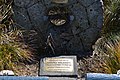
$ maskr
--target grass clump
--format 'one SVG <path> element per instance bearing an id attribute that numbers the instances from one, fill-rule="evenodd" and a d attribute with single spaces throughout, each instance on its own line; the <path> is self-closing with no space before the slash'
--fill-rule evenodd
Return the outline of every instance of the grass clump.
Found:
<path id="1" fill-rule="evenodd" d="M 31 59 L 30 56 L 30 52 L 27 48 L 26 50 L 27 46 L 23 43 L 15 40 L 19 40 L 16 38 L 20 37 L 20 33 L 17 29 L 16 31 L 12 31 L 7 33 L 1 33 L 0 38 L 0 70 L 7 69 L 13 69 L 14 70 L 19 62 L 26 61 L 24 60 L 29 61 Z"/>
<path id="2" fill-rule="evenodd" d="M 12 6 L 12 2 L 14 1 L 10 0 L 1 0 L 0 3 L 0 70 L 4 70 L 8 69 L 12 70 L 16 70 L 18 66 L 16 65 L 19 63 L 24 62 L 28 62 L 32 61 L 32 55 L 31 51 L 30 51 L 28 46 L 24 43 L 24 39 L 22 34 L 22 30 L 16 28 L 18 27 L 15 27 L 14 22 L 12 19 L 12 13 L 13 15 Z"/>
<path id="3" fill-rule="evenodd" d="M 104 21 L 102 33 L 104 34 L 108 34 L 112 32 L 113 33 L 119 32 L 120 30 L 120 0 L 103 0 L 104 6 Z"/>
<path id="4" fill-rule="evenodd" d="M 103 61 L 104 66 L 103 64 L 103 66 L 100 66 L 104 69 L 105 73 L 117 73 L 117 72 L 120 68 L 120 33 L 115 33 L 117 34 L 110 34 L 103 38 L 99 41 L 98 40 L 97 46 L 99 46 L 95 48 L 97 55 L 97 56 L 101 56 L 101 57 Z"/>
<path id="5" fill-rule="evenodd" d="M 94 48 L 93 55 L 91 57 L 85 58 L 84 59 L 79 61 L 80 68 L 78 69 L 80 73 L 81 72 L 83 73 L 81 74 L 90 73 L 88 72 L 103 73 L 116 74 L 119 69 L 120 71 L 120 33 L 112 33 L 110 34 L 105 36 L 101 38 L 99 38 L 93 47 Z"/>

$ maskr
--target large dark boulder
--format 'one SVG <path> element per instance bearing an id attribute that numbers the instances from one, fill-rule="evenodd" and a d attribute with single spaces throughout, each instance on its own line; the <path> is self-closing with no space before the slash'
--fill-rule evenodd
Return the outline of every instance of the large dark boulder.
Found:
<path id="1" fill-rule="evenodd" d="M 64 3 L 60 4 L 61 3 L 55 3 L 51 1 L 53 0 L 14 0 L 14 6 L 13 4 L 14 12 L 14 17 L 18 24 L 24 28 L 27 29 L 35 29 L 38 33 L 39 34 L 42 41 L 41 40 L 41 44 L 43 44 L 48 45 L 52 52 L 50 53 L 67 54 L 76 54 L 81 56 L 89 54 L 92 52 L 92 46 L 98 38 L 100 35 L 101 30 L 103 22 L 103 17 L 102 2 L 101 4 L 100 0 L 68 0 L 68 3 Z"/>

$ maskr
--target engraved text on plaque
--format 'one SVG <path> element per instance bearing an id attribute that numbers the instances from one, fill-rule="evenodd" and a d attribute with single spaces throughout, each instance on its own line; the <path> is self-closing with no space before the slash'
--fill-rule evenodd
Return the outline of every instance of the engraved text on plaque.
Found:
<path id="1" fill-rule="evenodd" d="M 64 58 L 48 58 L 44 59 L 44 64 L 45 62 L 44 66 L 44 70 L 50 72 L 48 71 L 53 72 L 73 72 L 74 68 L 73 65 L 74 67 L 73 60 L 74 59 Z"/>
<path id="2" fill-rule="evenodd" d="M 68 0 L 52 0 L 52 2 L 57 3 L 68 3 Z"/>

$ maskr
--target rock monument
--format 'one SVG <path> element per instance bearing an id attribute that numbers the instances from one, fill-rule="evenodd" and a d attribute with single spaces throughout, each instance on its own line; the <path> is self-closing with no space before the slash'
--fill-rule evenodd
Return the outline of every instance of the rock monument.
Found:
<path id="1" fill-rule="evenodd" d="M 41 41 L 41 44 L 45 43 L 45 45 L 49 46 L 50 50 L 51 48 L 51 53 L 60 54 L 72 54 L 79 55 L 81 56 L 90 54 L 92 51 L 92 46 L 98 38 L 100 35 L 101 30 L 103 22 L 103 17 L 102 2 L 101 4 L 100 0 L 14 0 L 14 6 L 13 4 L 14 12 L 14 19 L 16 20 L 17 24 L 21 26 L 26 29 L 33 29 L 37 30 L 38 33 L 43 41 Z M 41 36 L 42 34 L 42 38 Z"/>

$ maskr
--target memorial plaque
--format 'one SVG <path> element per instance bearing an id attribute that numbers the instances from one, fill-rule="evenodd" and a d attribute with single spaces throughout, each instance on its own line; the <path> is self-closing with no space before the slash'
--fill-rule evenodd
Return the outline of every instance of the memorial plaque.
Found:
<path id="1" fill-rule="evenodd" d="M 68 0 L 52 0 L 52 2 L 57 3 L 68 3 Z"/>
<path id="2" fill-rule="evenodd" d="M 40 75 L 43 76 L 55 76 L 53 75 L 62 76 L 73 76 L 77 75 L 77 61 L 76 56 L 60 56 L 58 57 L 50 57 L 41 59 L 40 66 Z"/>
<path id="3" fill-rule="evenodd" d="M 48 59 L 44 59 L 45 66 L 44 69 L 46 71 L 59 72 L 73 72 L 74 71 L 73 67 L 74 69 L 73 64 L 73 59 L 59 58 L 46 58 Z"/>

